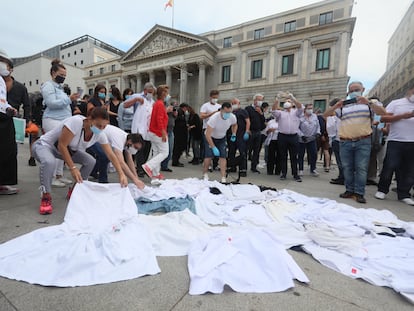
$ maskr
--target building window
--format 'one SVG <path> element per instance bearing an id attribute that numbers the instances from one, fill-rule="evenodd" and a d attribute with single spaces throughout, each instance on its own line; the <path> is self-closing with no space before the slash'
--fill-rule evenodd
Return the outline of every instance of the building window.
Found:
<path id="1" fill-rule="evenodd" d="M 330 57 L 330 49 L 328 48 L 326 49 L 321 49 L 317 51 L 316 70 L 327 70 L 329 69 Z"/>
<path id="2" fill-rule="evenodd" d="M 29 86 L 32 86 L 32 81 L 29 81 Z"/>
<path id="3" fill-rule="evenodd" d="M 67 57 L 70 57 L 70 53 L 69 54 L 68 52 Z"/>
<path id="4" fill-rule="evenodd" d="M 326 100 L 324 99 L 320 99 L 322 100 L 314 100 L 313 107 L 314 105 L 314 109 L 315 113 L 317 111 L 324 112 L 326 109 Z"/>
<path id="5" fill-rule="evenodd" d="M 292 32 L 296 30 L 296 20 L 294 21 L 292 21 L 285 23 L 284 27 L 284 31 L 285 33 L 290 32 Z"/>
<path id="6" fill-rule="evenodd" d="M 36 85 L 40 84 L 39 83 L 39 80 L 37 78 L 36 80 Z"/>
<path id="7" fill-rule="evenodd" d="M 64 59 L 64 55 L 62 55 L 62 59 Z"/>
<path id="8" fill-rule="evenodd" d="M 77 53 L 76 49 L 74 52 L 74 55 L 78 54 Z"/>
<path id="9" fill-rule="evenodd" d="M 112 65 L 111 66 L 111 71 L 114 72 L 116 68 L 116 65 L 114 64 Z"/>
<path id="10" fill-rule="evenodd" d="M 254 31 L 254 38 L 255 40 L 260 39 L 264 37 L 264 28 L 260 28 L 262 29 L 258 29 Z"/>
<path id="11" fill-rule="evenodd" d="M 93 70 L 89 70 L 89 76 L 93 76 Z"/>
<path id="12" fill-rule="evenodd" d="M 251 79 L 257 79 L 262 78 L 262 74 L 263 60 L 255 60 L 253 61 L 252 62 Z"/>
<path id="13" fill-rule="evenodd" d="M 82 59 L 81 61 L 81 65 L 83 65 L 84 61 Z"/>
<path id="14" fill-rule="evenodd" d="M 83 53 L 83 48 L 81 48 L 80 52 Z"/>
<path id="15" fill-rule="evenodd" d="M 332 12 L 328 12 L 320 14 L 319 19 L 319 25 L 322 25 L 332 23 L 333 17 L 333 12 L 331 11 Z"/>
<path id="16" fill-rule="evenodd" d="M 102 74 L 104 73 L 104 69 L 102 66 L 99 70 L 99 73 Z"/>
<path id="17" fill-rule="evenodd" d="M 76 67 L 77 66 L 77 62 L 74 62 L 74 66 Z"/>
<path id="18" fill-rule="evenodd" d="M 293 73 L 294 55 L 295 54 L 292 54 L 288 55 L 284 55 L 282 58 L 282 75 L 294 74 Z"/>
<path id="19" fill-rule="evenodd" d="M 91 95 L 93 94 L 94 90 L 93 88 L 89 88 L 88 90 L 88 94 Z"/>
<path id="20" fill-rule="evenodd" d="M 229 65 L 227 65 L 222 67 L 222 77 L 221 81 L 222 83 L 226 83 L 230 82 L 231 78 L 230 79 L 231 73 L 231 66 Z"/>
<path id="21" fill-rule="evenodd" d="M 226 37 L 228 38 L 224 38 L 223 43 L 223 48 L 228 48 L 232 47 L 232 37 Z"/>

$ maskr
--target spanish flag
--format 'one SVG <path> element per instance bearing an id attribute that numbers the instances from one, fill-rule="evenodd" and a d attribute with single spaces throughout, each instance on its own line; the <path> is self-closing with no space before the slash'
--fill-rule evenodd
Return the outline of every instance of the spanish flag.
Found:
<path id="1" fill-rule="evenodd" d="M 168 7 L 173 7 L 173 4 L 174 0 L 169 0 L 165 5 L 165 9 L 164 7 L 165 11 Z"/>

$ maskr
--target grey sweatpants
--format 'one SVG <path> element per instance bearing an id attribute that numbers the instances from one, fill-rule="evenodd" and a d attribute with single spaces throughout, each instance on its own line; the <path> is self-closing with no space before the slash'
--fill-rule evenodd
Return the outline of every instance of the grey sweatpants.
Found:
<path id="1" fill-rule="evenodd" d="M 32 152 L 35 159 L 40 163 L 39 168 L 39 175 L 42 192 L 47 193 L 51 193 L 51 185 L 56 165 L 56 159 L 62 159 L 62 156 L 54 146 L 42 145 L 39 139 L 32 146 Z M 79 150 L 72 155 L 73 162 L 82 165 L 80 172 L 83 179 L 86 180 L 94 168 L 96 159 L 85 151 Z"/>

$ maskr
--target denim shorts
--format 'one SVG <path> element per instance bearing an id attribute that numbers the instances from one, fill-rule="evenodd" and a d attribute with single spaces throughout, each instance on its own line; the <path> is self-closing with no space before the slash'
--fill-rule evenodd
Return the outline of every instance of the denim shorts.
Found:
<path id="1" fill-rule="evenodd" d="M 214 145 L 219 149 L 220 155 L 219 157 L 222 158 L 227 158 L 227 146 L 226 137 L 222 137 L 224 138 L 218 139 L 212 138 Z M 205 142 L 205 158 L 213 158 L 214 156 L 213 152 L 208 143 L 206 139 Z"/>

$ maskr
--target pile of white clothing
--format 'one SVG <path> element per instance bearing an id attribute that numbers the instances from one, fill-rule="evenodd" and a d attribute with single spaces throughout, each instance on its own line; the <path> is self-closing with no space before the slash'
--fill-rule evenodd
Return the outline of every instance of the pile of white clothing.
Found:
<path id="1" fill-rule="evenodd" d="M 160 272 L 153 249 L 147 231 L 138 219 L 136 206 L 128 188 L 122 188 L 117 184 L 100 184 L 88 182 L 84 182 L 75 187 L 65 215 L 64 222 L 60 225 L 39 229 L 0 245 L 0 275 L 9 278 L 47 286 L 57 286 L 61 287 L 82 286 L 106 283 L 132 279 L 145 275 L 153 275 Z"/>

